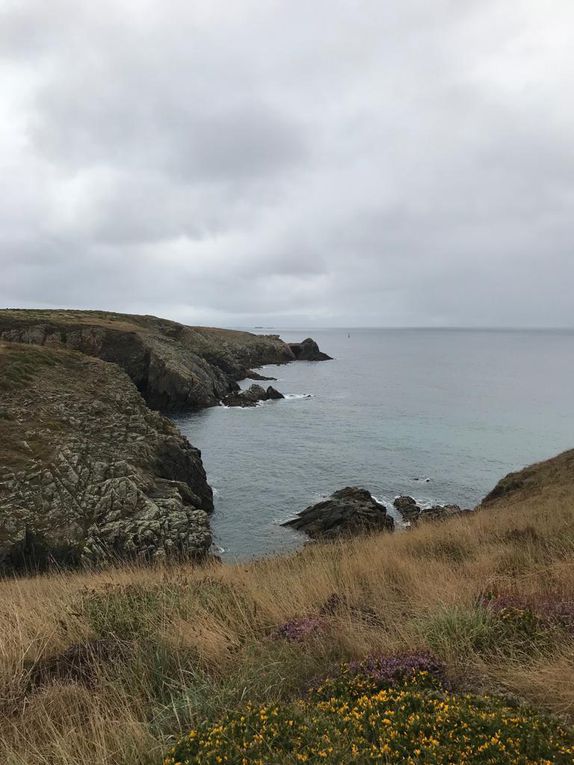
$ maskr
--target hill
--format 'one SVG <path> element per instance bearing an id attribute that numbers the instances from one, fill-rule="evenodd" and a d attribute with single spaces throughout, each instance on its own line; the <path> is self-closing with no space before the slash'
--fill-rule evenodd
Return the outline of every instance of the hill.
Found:
<path id="1" fill-rule="evenodd" d="M 123 567 L 99 573 L 72 573 L 0 582 L 0 617 L 4 626 L 0 643 L 0 755 L 6 763 L 77 765 L 184 763 L 404 762 L 409 763 L 571 763 L 574 750 L 574 517 L 571 453 L 508 477 L 479 511 L 397 535 L 375 535 L 344 542 L 312 545 L 295 554 L 235 565 Z M 324 678 L 310 691 L 313 678 Z"/>

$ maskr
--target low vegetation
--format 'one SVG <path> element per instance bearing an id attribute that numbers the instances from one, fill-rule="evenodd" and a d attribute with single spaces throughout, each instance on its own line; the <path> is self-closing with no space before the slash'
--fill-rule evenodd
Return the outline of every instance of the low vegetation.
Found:
<path id="1" fill-rule="evenodd" d="M 407 762 L 414 763 L 571 763 L 574 702 L 574 494 L 569 471 L 556 480 L 524 497 L 504 494 L 482 511 L 400 534 L 372 536 L 339 543 L 310 545 L 298 553 L 239 565 L 180 566 L 168 568 L 121 567 L 101 572 L 59 573 L 0 582 L 0 761 L 9 765 L 139 765 L 187 763 Z"/>

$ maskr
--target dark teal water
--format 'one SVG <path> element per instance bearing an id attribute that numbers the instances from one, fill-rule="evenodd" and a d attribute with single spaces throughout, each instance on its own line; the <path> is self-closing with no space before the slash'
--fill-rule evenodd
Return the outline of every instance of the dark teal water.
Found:
<path id="1" fill-rule="evenodd" d="M 278 331 L 285 340 L 299 340 L 311 334 L 335 360 L 328 362 L 299 362 L 279 367 L 265 367 L 265 371 L 278 377 L 277 387 L 290 397 L 286 401 L 268 402 L 254 409 L 213 408 L 177 418 L 178 426 L 202 452 L 210 483 L 216 491 L 213 525 L 217 543 L 229 558 L 243 558 L 295 547 L 303 541 L 299 534 L 279 526 L 280 522 L 327 494 L 346 485 L 362 485 L 387 504 L 398 494 L 411 494 L 423 503 L 451 502 L 474 507 L 505 473 L 574 446 L 574 331 L 359 330 L 337 330 Z"/>

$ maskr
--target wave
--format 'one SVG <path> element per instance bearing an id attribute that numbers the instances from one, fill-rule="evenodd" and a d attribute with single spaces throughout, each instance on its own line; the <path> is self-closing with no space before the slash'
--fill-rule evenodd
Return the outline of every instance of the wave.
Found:
<path id="1" fill-rule="evenodd" d="M 285 400 L 294 400 L 309 399 L 314 397 L 313 394 L 307 393 L 288 393 L 284 395 Z"/>

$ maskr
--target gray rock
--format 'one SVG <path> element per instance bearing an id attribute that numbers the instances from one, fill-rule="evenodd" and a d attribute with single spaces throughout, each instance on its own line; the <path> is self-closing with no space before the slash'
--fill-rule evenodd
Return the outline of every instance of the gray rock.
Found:
<path id="1" fill-rule="evenodd" d="M 253 384 L 247 390 L 235 392 L 227 396 L 223 399 L 223 403 L 227 406 L 236 407 L 254 407 L 261 401 L 284 399 L 284 395 L 270 385 L 266 390 L 261 385 Z"/>
<path id="2" fill-rule="evenodd" d="M 471 512 L 469 509 L 463 510 L 460 506 L 453 504 L 448 504 L 446 505 L 436 505 L 429 508 L 425 508 L 422 510 L 418 519 L 420 521 L 438 521 L 447 519 L 464 513 Z"/>
<path id="3" fill-rule="evenodd" d="M 170 421 L 149 409 L 126 373 L 116 365 L 57 348 L 0 344 L 0 394 L 10 419 L 0 419 L 0 569 L 7 571 L 44 568 L 52 562 L 60 565 L 101 564 L 124 558 L 147 560 L 181 557 L 199 559 L 207 556 L 211 543 L 208 513 L 213 509 L 212 491 L 207 482 L 199 451 L 188 442 Z"/>
<path id="4" fill-rule="evenodd" d="M 368 532 L 381 530 L 392 531 L 394 527 L 394 521 L 387 513 L 385 506 L 377 502 L 367 490 L 356 487 L 347 487 L 334 493 L 327 499 L 305 509 L 294 518 L 282 524 L 304 532 L 313 539 L 330 539 L 346 535 L 355 535 Z"/>
<path id="5" fill-rule="evenodd" d="M 258 381 L 276 381 L 277 378 L 270 376 L 266 376 L 261 374 L 254 370 L 246 370 L 245 375 L 245 379 L 250 379 Z"/>
<path id="6" fill-rule="evenodd" d="M 421 512 L 421 508 L 417 504 L 415 499 L 409 496 L 400 496 L 394 499 L 393 505 L 400 513 L 404 520 L 411 522 L 417 519 Z"/>
<path id="7" fill-rule="evenodd" d="M 289 347 L 293 353 L 296 360 L 309 361 L 331 360 L 331 357 L 320 351 L 317 343 L 312 338 L 308 338 L 299 343 L 289 343 Z"/>

